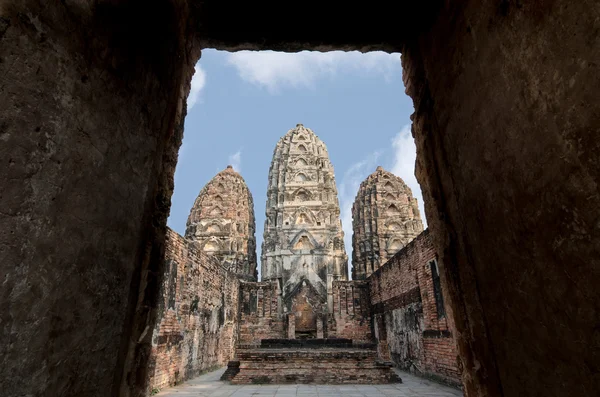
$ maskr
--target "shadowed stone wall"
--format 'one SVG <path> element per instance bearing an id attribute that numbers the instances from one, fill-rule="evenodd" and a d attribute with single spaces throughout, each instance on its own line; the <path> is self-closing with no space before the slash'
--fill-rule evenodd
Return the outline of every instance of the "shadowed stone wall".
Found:
<path id="1" fill-rule="evenodd" d="M 140 4 L 130 1 L 69 1 L 5 0 L 0 3 L 0 165 L 0 257 L 1 275 L 0 302 L 0 389 L 12 395 L 52 396 L 141 395 L 145 393 L 146 372 L 158 294 L 164 259 L 164 239 L 178 148 L 181 141 L 189 82 L 200 53 L 191 26 L 187 3 L 162 1 Z"/>
<path id="2" fill-rule="evenodd" d="M 414 99 L 413 132 L 417 146 L 417 175 L 422 187 L 429 227 L 439 256 L 442 285 L 454 318 L 465 386 L 469 396 L 545 396 L 586 395 L 600 389 L 598 366 L 600 359 L 598 320 L 600 313 L 600 230 L 599 224 L 600 146 L 600 40 L 599 31 L 600 5 L 595 0 L 528 2 L 487 0 L 450 2 L 439 14 L 432 27 L 404 47 L 402 58 L 407 93 Z"/>

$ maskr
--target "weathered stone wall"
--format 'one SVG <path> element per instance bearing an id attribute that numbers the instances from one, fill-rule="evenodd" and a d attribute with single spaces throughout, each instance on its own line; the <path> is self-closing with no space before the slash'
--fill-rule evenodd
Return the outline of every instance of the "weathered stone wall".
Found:
<path id="1" fill-rule="evenodd" d="M 369 343 L 373 342 L 371 322 L 371 312 L 369 292 L 369 287 L 366 281 L 334 281 L 332 286 L 333 298 L 333 310 L 328 315 L 327 327 L 326 334 L 328 338 L 347 338 L 359 343 Z"/>
<path id="2" fill-rule="evenodd" d="M 423 366 L 430 375 L 439 376 L 444 380 L 454 384 L 459 384 L 461 375 L 458 362 L 458 355 L 451 329 L 451 321 L 446 311 L 440 284 L 434 286 L 434 277 L 432 270 L 432 264 L 436 272 L 439 267 L 438 259 L 429 230 L 425 230 L 419 237 L 413 248 L 413 255 L 418 258 L 415 264 L 417 278 L 419 286 L 423 319 Z"/>
<path id="3" fill-rule="evenodd" d="M 600 171 L 600 68 L 599 4 L 597 0 L 528 2 L 512 1 L 447 1 L 434 22 L 415 34 L 415 39 L 404 47 L 402 57 L 407 93 L 414 99 L 413 132 L 417 146 L 417 176 L 423 189 L 428 222 L 440 259 L 442 282 L 455 323 L 459 352 L 463 363 L 465 388 L 470 396 L 546 396 L 585 395 L 600 389 L 597 364 L 600 360 L 598 325 L 600 314 L 600 231 L 598 226 Z"/>
<path id="4" fill-rule="evenodd" d="M 460 376 L 457 360 L 457 352 L 449 328 L 439 284 L 434 287 L 434 279 L 431 268 L 437 256 L 429 233 L 427 229 L 367 279 L 370 287 L 371 301 L 374 319 L 373 324 L 378 346 L 378 351 L 382 359 L 390 359 L 403 369 L 453 384 L 460 384 Z"/>
<path id="5" fill-rule="evenodd" d="M 166 244 L 166 268 L 161 291 L 162 299 L 159 305 L 158 321 L 152 336 L 152 353 L 149 363 L 150 382 L 149 390 L 159 389 L 179 383 L 210 369 L 223 366 L 233 357 L 237 340 L 237 327 L 239 300 L 239 282 L 235 273 L 227 271 L 214 256 L 209 256 L 193 247 L 190 242 L 168 228 Z"/>
<path id="6" fill-rule="evenodd" d="M 251 346 L 259 345 L 261 339 L 279 338 L 287 338 L 285 316 L 279 314 L 278 306 L 279 306 L 280 291 L 276 282 L 266 281 L 268 282 L 240 282 L 239 315 L 239 333 L 238 342 L 240 345 Z"/>
<path id="7" fill-rule="evenodd" d="M 101 393 L 125 396 L 145 392 L 145 365 L 150 349 L 150 332 L 143 331 L 154 324 L 158 285 L 154 275 L 162 274 L 164 233 L 173 185 L 172 178 L 183 129 L 189 81 L 200 54 L 186 2 L 153 2 L 138 8 L 134 2 L 50 2 L 35 0 L 2 0 L 0 9 L 0 153 L 3 163 L 0 167 L 0 259 L 2 286 L 0 290 L 0 389 L 12 395 L 89 396 Z"/>
<path id="8" fill-rule="evenodd" d="M 423 327 L 422 304 L 420 300 L 420 290 L 415 272 L 407 263 L 403 264 L 398 258 L 405 253 L 406 248 L 393 257 L 376 271 L 368 278 L 373 317 L 374 335 L 377 341 L 379 354 L 382 359 L 391 359 L 401 368 L 412 370 L 415 362 L 421 361 L 422 353 L 422 333 Z"/>

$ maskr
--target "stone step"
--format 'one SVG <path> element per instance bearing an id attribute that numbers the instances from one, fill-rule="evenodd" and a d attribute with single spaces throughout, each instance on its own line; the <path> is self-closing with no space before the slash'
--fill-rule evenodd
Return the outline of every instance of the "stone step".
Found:
<path id="1" fill-rule="evenodd" d="M 398 383 L 402 381 L 392 369 L 390 363 L 378 361 L 376 351 L 368 349 L 311 348 L 297 349 L 290 349 L 278 348 L 272 349 L 259 348 L 238 350 L 236 360 L 232 362 L 232 368 L 228 368 L 227 372 L 234 376 L 227 375 L 233 384 L 275 384 L 298 383 L 331 384 L 371 384 Z"/>
<path id="2" fill-rule="evenodd" d="M 241 362 L 232 360 L 228 362 L 228 365 L 226 370 L 222 375 L 220 379 L 220 380 L 225 381 L 230 381 L 239 373 L 240 369 L 240 363 Z"/>
<path id="3" fill-rule="evenodd" d="M 353 343 L 351 339 L 337 338 L 313 338 L 311 339 L 262 339 L 260 346 L 262 348 L 335 348 L 353 348 Z"/>
<path id="4" fill-rule="evenodd" d="M 332 360 L 361 361 L 375 361 L 377 358 L 377 351 L 373 349 L 333 349 L 329 348 L 315 349 L 267 349 L 259 348 L 255 349 L 238 350 L 237 357 L 240 362 L 249 361 L 258 361 L 263 362 L 276 361 L 297 360 L 295 361 L 325 359 Z"/>

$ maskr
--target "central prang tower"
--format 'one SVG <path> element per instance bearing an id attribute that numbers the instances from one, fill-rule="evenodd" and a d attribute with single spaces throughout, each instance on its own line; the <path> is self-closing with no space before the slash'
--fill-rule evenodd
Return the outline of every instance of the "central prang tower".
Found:
<path id="1" fill-rule="evenodd" d="M 265 223 L 261 259 L 262 281 L 274 280 L 278 282 L 282 297 L 282 311 L 295 314 L 295 332 L 311 334 L 316 330 L 317 317 L 331 311 L 333 302 L 332 289 L 333 280 L 348 280 L 348 267 L 333 168 L 325 144 L 309 129 L 299 124 L 277 142 L 269 172 Z"/>

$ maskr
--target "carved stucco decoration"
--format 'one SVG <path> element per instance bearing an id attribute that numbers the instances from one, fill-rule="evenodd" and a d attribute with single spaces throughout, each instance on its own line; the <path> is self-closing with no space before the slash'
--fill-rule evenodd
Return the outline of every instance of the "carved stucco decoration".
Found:
<path id="1" fill-rule="evenodd" d="M 364 279 L 380 267 L 397 252 L 423 231 L 423 225 L 418 208 L 417 199 L 413 197 L 412 191 L 401 178 L 385 170 L 381 167 L 377 167 L 376 171 L 367 177 L 361 184 L 352 208 L 353 224 L 353 250 L 352 254 L 353 272 L 353 279 Z"/>
<path id="2" fill-rule="evenodd" d="M 242 176 L 229 165 L 225 170 L 221 171 L 210 181 L 201 190 L 190 212 L 187 223 L 185 236 L 194 247 L 208 254 L 217 256 L 222 262 L 224 266 L 242 278 L 248 280 L 257 281 L 256 245 L 255 236 L 255 222 L 252 196 Z"/>
<path id="3" fill-rule="evenodd" d="M 275 149 L 269 173 L 265 224 L 261 258 L 262 280 L 278 280 L 282 291 L 284 306 L 293 301 L 294 291 L 299 291 L 299 284 L 307 281 L 316 292 L 323 304 L 332 303 L 332 293 L 331 288 L 333 280 L 348 280 L 347 257 L 343 243 L 343 233 L 340 218 L 340 210 L 334 173 L 325 144 L 308 128 L 299 124 L 279 140 Z M 293 308 L 285 307 L 288 311 Z"/>

